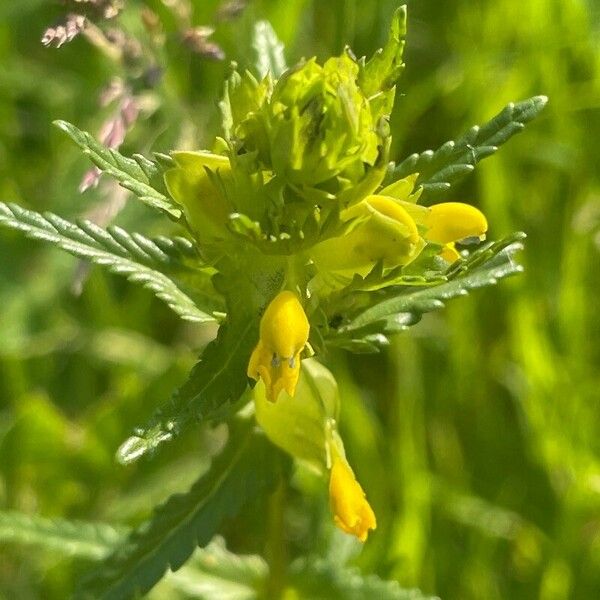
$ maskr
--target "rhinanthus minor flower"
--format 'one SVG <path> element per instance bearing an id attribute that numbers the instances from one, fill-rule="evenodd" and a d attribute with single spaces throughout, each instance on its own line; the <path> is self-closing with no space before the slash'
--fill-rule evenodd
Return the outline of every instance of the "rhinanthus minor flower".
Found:
<path id="1" fill-rule="evenodd" d="M 449 262 L 453 262 L 460 257 L 455 248 L 455 243 L 461 240 L 475 237 L 483 241 L 488 228 L 487 220 L 483 213 L 471 205 L 455 202 L 435 204 L 428 208 L 426 212 L 422 213 L 422 220 L 417 221 L 427 227 L 425 239 L 445 245 L 441 255 Z"/>
<path id="2" fill-rule="evenodd" d="M 281 291 L 269 304 L 262 317 L 260 324 L 260 338 L 251 356 L 247 372 L 248 376 L 256 380 L 262 379 L 266 387 L 267 397 L 270 401 L 275 402 L 280 392 L 284 389 L 290 396 L 294 395 L 300 371 L 300 354 L 307 344 L 310 325 L 303 308 L 295 293 L 289 291 Z"/>
<path id="3" fill-rule="evenodd" d="M 272 442 L 295 458 L 320 473 L 329 471 L 329 494 L 334 523 L 344 532 L 355 536 L 363 542 L 367 539 L 369 530 L 377 528 L 375 515 L 345 456 L 344 445 L 337 428 L 340 399 L 336 380 L 329 370 L 313 358 L 303 361 L 295 398 L 285 394 L 275 403 L 268 401 L 266 385 L 262 382 L 258 383 L 253 392 L 256 419 Z"/>
<path id="4" fill-rule="evenodd" d="M 391 267 L 406 264 L 415 258 L 425 245 L 419 234 L 416 223 L 407 210 L 391 197 L 379 195 L 372 195 L 341 213 L 340 217 L 346 221 L 357 218 L 357 225 L 345 236 L 324 241 L 313 250 L 313 259 L 321 269 L 346 270 L 357 271 L 370 266 L 380 260 L 384 261 L 384 266 Z"/>
<path id="5" fill-rule="evenodd" d="M 356 536 L 361 542 L 365 542 L 368 536 L 369 530 L 373 530 L 377 527 L 375 514 L 366 498 L 365 493 L 356 479 L 352 470 L 345 458 L 337 450 L 333 450 L 332 463 L 329 486 L 330 504 L 334 517 L 335 524 L 345 532 Z"/>

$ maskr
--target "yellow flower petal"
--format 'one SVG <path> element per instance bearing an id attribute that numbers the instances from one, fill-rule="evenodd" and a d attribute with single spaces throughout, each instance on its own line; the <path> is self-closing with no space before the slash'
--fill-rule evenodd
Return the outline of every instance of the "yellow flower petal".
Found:
<path id="1" fill-rule="evenodd" d="M 425 237 L 431 241 L 443 244 L 454 242 L 470 237 L 482 237 L 488 229 L 488 223 L 483 213 L 471 205 L 454 202 L 442 203 L 431 206 L 428 213 L 424 215 L 423 224 L 428 228 Z"/>
<path id="2" fill-rule="evenodd" d="M 363 489 L 356 480 L 352 471 L 346 460 L 336 454 L 333 459 L 329 489 L 331 509 L 334 515 L 334 523 L 346 533 L 354 535 L 362 542 L 366 541 L 369 530 L 377 528 L 375 515 L 365 496 Z"/>
<path id="3" fill-rule="evenodd" d="M 289 291 L 283 291 L 278 294 L 268 306 L 261 320 L 260 329 L 260 339 L 251 356 L 247 372 L 248 376 L 256 380 L 261 378 L 265 384 L 268 399 L 274 403 L 282 389 L 286 391 L 290 396 L 294 395 L 300 371 L 300 355 L 308 340 L 310 326 L 305 313 L 296 295 Z"/>
<path id="4" fill-rule="evenodd" d="M 449 242 L 451 243 L 446 244 L 440 254 L 441 257 L 448 262 L 453 263 L 461 257 L 458 251 L 457 251 L 453 242 Z"/>
<path id="5" fill-rule="evenodd" d="M 379 195 L 371 195 L 361 202 L 344 211 L 340 217 L 345 220 L 357 218 L 362 220 L 353 229 L 344 236 L 327 240 L 314 247 L 312 257 L 319 268 L 335 271 L 354 270 L 372 267 L 377 261 L 382 260 L 387 268 L 409 263 L 420 252 L 423 244 L 413 218 L 397 201 L 390 197 Z"/>

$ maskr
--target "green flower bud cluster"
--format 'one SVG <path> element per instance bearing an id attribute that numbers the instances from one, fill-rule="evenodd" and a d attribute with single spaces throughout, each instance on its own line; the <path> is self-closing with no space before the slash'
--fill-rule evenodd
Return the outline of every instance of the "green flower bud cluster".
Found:
<path id="1" fill-rule="evenodd" d="M 388 42 L 371 60 L 357 60 L 349 49 L 320 65 L 314 59 L 304 60 L 275 80 L 269 73 L 260 81 L 249 72 L 233 71 L 228 80 L 222 102 L 224 137 L 217 140 L 214 152 L 174 152 L 175 167 L 166 174 L 166 182 L 172 197 L 182 205 L 187 221 L 201 243 L 225 242 L 241 234 L 254 240 L 276 242 L 292 240 L 297 247 L 281 246 L 268 252 L 286 254 L 294 252 L 299 245 L 312 246 L 324 237 L 323 225 L 339 224 L 336 214 L 370 195 L 380 187 L 389 161 L 390 135 L 388 121 L 394 99 L 396 81 L 403 67 L 402 59 L 405 13 L 403 8 L 396 13 Z M 340 235 L 338 230 L 327 235 Z"/>

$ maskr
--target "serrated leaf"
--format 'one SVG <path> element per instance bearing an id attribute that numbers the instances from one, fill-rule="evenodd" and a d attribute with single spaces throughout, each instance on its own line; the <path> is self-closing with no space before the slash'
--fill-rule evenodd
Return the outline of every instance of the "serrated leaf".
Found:
<path id="1" fill-rule="evenodd" d="M 404 589 L 395 581 L 385 581 L 374 575 L 363 576 L 357 568 L 342 568 L 322 560 L 300 560 L 293 565 L 291 580 L 294 589 L 300 592 L 301 597 L 313 600 L 363 600 L 367 598 L 379 600 L 436 600 L 432 597 L 425 595 L 417 589 Z"/>
<path id="2" fill-rule="evenodd" d="M 34 546 L 61 553 L 65 555 L 91 559 L 98 559 L 103 557 L 123 539 L 124 532 L 107 524 L 75 521 L 69 521 L 62 519 L 52 519 L 12 511 L 8 512 L 0 512 L 0 543 L 15 543 Z"/>
<path id="3" fill-rule="evenodd" d="M 150 174 L 155 172 L 146 159 L 142 160 L 139 156 L 135 159 L 125 157 L 115 150 L 105 147 L 97 141 L 88 133 L 80 130 L 73 125 L 65 121 L 58 120 L 53 123 L 68 135 L 81 149 L 99 169 L 117 180 L 121 186 L 135 194 L 144 203 L 166 214 L 171 218 L 179 221 L 182 217 L 182 212 L 178 206 L 166 196 L 152 187 L 149 182 Z"/>
<path id="4" fill-rule="evenodd" d="M 270 73 L 275 80 L 280 77 L 287 68 L 284 53 L 284 45 L 278 38 L 276 33 L 270 23 L 265 20 L 255 22 L 252 45 L 255 55 L 255 59 L 254 64 L 256 72 L 261 80 Z"/>
<path id="5" fill-rule="evenodd" d="M 165 578 L 158 589 L 174 590 L 192 595 L 200 600 L 251 600 L 258 597 L 257 591 L 262 587 L 268 575 L 268 566 L 262 557 L 255 555 L 238 555 L 228 551 L 223 538 L 217 536 L 204 548 L 197 550 L 185 567 Z M 100 560 L 123 544 L 130 530 L 123 528 L 115 528 L 109 524 L 60 519 L 53 519 L 12 511 L 0 512 L 0 543 L 25 545 L 52 552 L 61 556 L 93 560 Z"/>
<path id="6" fill-rule="evenodd" d="M 146 426 L 136 429 L 133 435 L 122 444 L 117 453 L 118 460 L 123 463 L 130 463 L 155 450 L 159 445 L 174 438 L 191 423 L 198 419 L 209 420 L 225 417 L 247 389 L 248 381 L 246 371 L 250 353 L 258 337 L 258 325 L 254 319 L 236 321 L 234 325 L 227 323 L 222 325 L 216 339 L 207 346 L 201 358 L 192 371 L 187 381 L 155 415 Z"/>
<path id="7" fill-rule="evenodd" d="M 183 269 L 184 265 L 181 261 L 184 244 L 173 242 L 170 255 L 167 253 L 169 244 L 162 242 L 162 246 L 138 234 L 130 234 L 115 226 L 106 231 L 88 220 L 81 220 L 76 224 L 65 220 L 51 213 L 42 214 L 24 209 L 17 205 L 0 203 L 0 225 L 21 231 L 29 238 L 51 243 L 75 256 L 106 267 L 111 272 L 122 275 L 150 290 L 183 319 L 198 322 L 215 321 L 214 317 L 200 310 L 192 300 L 167 276 L 155 269 Z"/>
<path id="8" fill-rule="evenodd" d="M 435 198 L 447 190 L 465 175 L 471 172 L 480 161 L 496 152 L 500 146 L 525 127 L 525 124 L 536 118 L 548 101 L 547 96 L 536 96 L 515 104 L 511 103 L 486 124 L 472 127 L 469 131 L 456 141 L 448 141 L 435 151 L 429 150 L 419 154 L 413 154 L 392 169 L 388 176 L 389 180 L 401 179 L 415 173 L 420 173 L 415 185 L 424 187 L 420 200 L 426 202 Z"/>
<path id="9" fill-rule="evenodd" d="M 216 537 L 205 549 L 197 550 L 185 567 L 165 578 L 155 590 L 158 598 L 168 597 L 169 588 L 173 588 L 198 600 L 255 600 L 259 598 L 259 590 L 263 589 L 269 572 L 268 565 L 262 557 L 255 555 L 238 555 L 228 551 L 222 538 Z"/>
<path id="10" fill-rule="evenodd" d="M 250 423 L 240 421 L 230 433 L 230 440 L 223 453 L 214 460 L 210 470 L 199 479 L 187 493 L 173 496 L 155 512 L 154 516 L 135 530 L 123 545 L 107 558 L 101 566 L 81 582 L 76 597 L 83 599 L 122 600 L 146 593 L 159 581 L 169 567 L 174 571 L 181 567 L 197 546 L 205 546 L 219 528 L 223 520 L 234 515 L 246 504 L 271 487 L 280 475 L 281 456 L 262 434 L 255 430 Z"/>
<path id="11" fill-rule="evenodd" d="M 467 258 L 457 262 L 447 273 L 448 281 L 436 286 L 404 290 L 368 308 L 354 318 L 350 323 L 339 330 L 339 334 L 343 335 L 370 327 L 375 323 L 400 316 L 407 319 L 407 324 L 413 324 L 419 320 L 422 314 L 443 307 L 445 301 L 457 296 L 466 295 L 469 290 L 494 284 L 500 279 L 522 271 L 522 267 L 514 261 L 513 255 L 523 248 L 521 241 L 526 236 L 520 232 L 500 241 L 486 244 Z"/>
<path id="12" fill-rule="evenodd" d="M 376 52 L 361 70 L 359 78 L 359 83 L 367 97 L 371 97 L 378 93 L 391 89 L 396 83 L 404 67 L 402 59 L 405 43 L 407 11 L 406 4 L 397 8 L 392 18 L 389 37 L 385 46 Z"/>

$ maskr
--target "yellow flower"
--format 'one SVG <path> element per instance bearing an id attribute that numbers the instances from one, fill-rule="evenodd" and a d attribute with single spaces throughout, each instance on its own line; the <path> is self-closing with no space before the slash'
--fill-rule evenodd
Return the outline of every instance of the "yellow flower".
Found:
<path id="1" fill-rule="evenodd" d="M 357 481 L 350 467 L 344 458 L 334 453 L 333 462 L 331 472 L 329 489 L 331 509 L 334 515 L 334 523 L 345 532 L 354 535 L 362 542 L 366 541 L 369 530 L 376 529 L 376 520 L 375 515 L 365 496 L 363 489 Z"/>
<path id="2" fill-rule="evenodd" d="M 420 237 L 414 219 L 401 204 L 393 198 L 381 195 L 371 195 L 359 203 L 346 210 L 340 215 L 343 220 L 358 219 L 359 221 L 353 229 L 341 238 L 332 238 L 317 245 L 313 250 L 312 258 L 321 269 L 328 269 L 336 271 L 349 270 L 355 271 L 372 266 L 381 259 L 386 267 L 393 267 L 408 263 L 415 258 L 425 245 Z"/>
<path id="3" fill-rule="evenodd" d="M 300 354 L 307 344 L 310 326 L 303 308 L 295 294 L 289 291 L 281 291 L 269 304 L 261 320 L 259 341 L 252 354 L 249 362 L 247 375 L 255 380 L 262 379 L 265 385 L 268 400 L 274 402 L 283 389 L 291 396 L 294 395 L 300 371 Z"/>
<path id="4" fill-rule="evenodd" d="M 483 213 L 476 208 L 467 204 L 456 202 L 439 203 L 430 207 L 425 207 L 401 201 L 402 205 L 417 223 L 426 229 L 424 239 L 444 245 L 441 256 L 450 263 L 461 257 L 455 248 L 455 243 L 466 238 L 475 237 L 484 240 L 488 227 L 487 220 Z"/>

